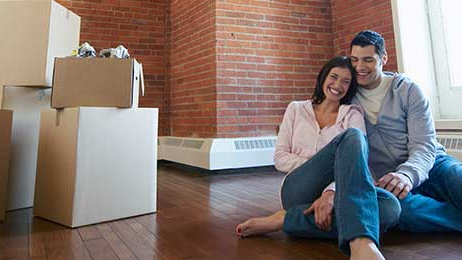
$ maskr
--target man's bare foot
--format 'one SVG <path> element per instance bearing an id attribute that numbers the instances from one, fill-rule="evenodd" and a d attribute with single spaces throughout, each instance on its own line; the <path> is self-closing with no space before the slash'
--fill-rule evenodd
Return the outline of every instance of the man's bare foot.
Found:
<path id="1" fill-rule="evenodd" d="M 241 237 L 246 237 L 252 235 L 264 234 L 281 230 L 283 225 L 285 214 L 285 210 L 281 210 L 270 216 L 258 218 L 252 218 L 240 224 L 236 228 L 236 234 Z"/>
<path id="2" fill-rule="evenodd" d="M 363 237 L 359 238 L 357 238 L 351 241 L 350 240 L 350 245 L 351 253 L 350 260 L 385 260 L 384 256 L 382 254 L 377 247 L 373 241 L 367 238 Z"/>

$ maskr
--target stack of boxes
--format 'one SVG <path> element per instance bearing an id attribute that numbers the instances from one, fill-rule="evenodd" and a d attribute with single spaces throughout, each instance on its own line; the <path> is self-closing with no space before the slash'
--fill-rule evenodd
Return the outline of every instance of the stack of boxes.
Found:
<path id="1" fill-rule="evenodd" d="M 40 101 L 46 104 L 46 109 L 41 112 L 37 133 L 38 147 L 29 146 L 29 151 L 35 151 L 36 170 L 33 175 L 35 182 L 34 215 L 71 227 L 75 227 L 143 214 L 156 212 L 156 167 L 158 112 L 156 108 L 138 108 L 139 88 L 144 89 L 141 64 L 132 59 L 68 58 L 55 58 L 49 67 L 48 57 L 43 78 L 45 84 L 52 81 L 52 89 L 42 93 Z M 51 12 L 40 15 L 51 15 L 50 21 L 58 21 L 62 26 L 64 22 L 53 18 L 53 9 L 64 8 L 51 1 L 21 1 L 25 6 L 25 2 L 36 8 L 36 3 L 49 3 Z M 63 40 L 52 44 L 52 28 L 50 24 L 49 45 L 61 49 Z M 66 56 L 78 45 L 78 41 L 72 43 L 72 48 L 63 55 L 54 55 L 55 57 Z M 58 18 L 67 19 L 74 15 L 66 10 L 67 14 Z M 9 185 L 9 194 L 17 192 Z M 3 156 L 0 150 L 0 163 Z M 8 3 L 16 6 L 14 1 Z M 69 36 L 68 27 L 65 34 Z M 32 57 L 29 62 L 35 62 Z"/>
<path id="2" fill-rule="evenodd" d="M 138 108 L 138 96 L 140 85 L 143 90 L 141 65 L 132 59 L 76 58 L 56 58 L 51 102 L 53 109 L 41 113 L 34 214 L 67 226 L 75 227 L 122 218 L 155 212 L 156 208 L 156 169 L 158 112 L 156 108 Z"/>
<path id="3" fill-rule="evenodd" d="M 0 33 L 2 40 L 0 47 L 0 109 L 12 111 L 13 117 L 10 131 L 3 132 L 4 134 L 11 133 L 10 138 L 2 139 L 2 150 L 9 146 L 4 141 L 12 144 L 8 151 L 10 160 L 1 162 L 0 168 L 8 170 L 0 172 L 0 194 L 7 194 L 0 198 L 1 202 L 6 200 L 6 206 L 0 202 L 0 216 L 4 214 L 5 209 L 10 210 L 33 207 L 34 189 L 36 170 L 40 110 L 50 108 L 51 87 L 54 58 L 69 55 L 79 42 L 80 18 L 62 6 L 50 0 L 20 1 L 0 1 Z M 8 180 L 6 185 L 2 184 L 2 180 Z M 2 128 L 9 125 L 2 122 Z"/>

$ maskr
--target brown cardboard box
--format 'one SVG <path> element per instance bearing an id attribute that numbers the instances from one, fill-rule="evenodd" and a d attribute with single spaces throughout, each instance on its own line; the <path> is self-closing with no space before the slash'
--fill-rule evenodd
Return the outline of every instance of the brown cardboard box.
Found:
<path id="1" fill-rule="evenodd" d="M 0 54 L 0 71 L 3 75 L 3 85 L 26 86 L 46 86 L 51 87 L 54 61 L 54 57 L 63 57 L 71 55 L 73 50 L 79 45 L 80 25 L 80 17 L 73 13 L 54 1 L 48 0 L 36 0 L 32 1 L 2 0 L 0 3 L 0 33 L 1 37 Z"/>
<path id="2" fill-rule="evenodd" d="M 59 110 L 46 110 L 41 113 L 34 208 L 34 215 L 71 227 L 75 227 L 155 212 L 156 211 L 157 143 L 158 108 L 123 109 L 96 107 L 78 107 Z"/>
<path id="3" fill-rule="evenodd" d="M 8 183 L 8 179 L 10 160 L 11 136 L 12 130 L 12 126 L 13 112 L 8 110 L 0 110 L 0 221 L 4 220 L 6 205 L 7 191 Z"/>
<path id="4" fill-rule="evenodd" d="M 100 58 L 57 58 L 55 61 L 51 106 L 54 108 L 60 108 L 86 106 L 93 107 L 109 107 L 132 108 L 138 107 L 139 94 L 140 84 L 143 92 L 144 88 L 142 76 L 142 67 L 136 60 L 132 59 Z"/>

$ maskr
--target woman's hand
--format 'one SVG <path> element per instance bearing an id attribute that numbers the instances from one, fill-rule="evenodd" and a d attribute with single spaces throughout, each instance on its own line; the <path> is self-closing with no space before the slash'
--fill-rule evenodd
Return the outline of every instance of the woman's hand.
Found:
<path id="1" fill-rule="evenodd" d="M 313 214 L 314 212 L 315 220 L 316 224 L 319 229 L 326 231 L 330 231 L 332 222 L 332 214 L 334 206 L 334 199 L 335 191 L 327 190 L 322 193 L 321 197 L 314 201 L 310 207 L 304 211 L 304 214 Z"/>

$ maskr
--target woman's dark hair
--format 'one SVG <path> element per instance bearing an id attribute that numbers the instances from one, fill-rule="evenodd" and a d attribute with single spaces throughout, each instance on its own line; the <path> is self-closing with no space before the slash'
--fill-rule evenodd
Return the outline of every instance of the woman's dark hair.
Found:
<path id="1" fill-rule="evenodd" d="M 349 104 L 357 91 L 357 85 L 356 74 L 355 70 L 351 64 L 350 59 L 345 56 L 339 56 L 332 59 L 325 64 L 322 68 L 318 75 L 315 89 L 312 98 L 314 104 L 320 104 L 325 98 L 323 89 L 323 85 L 330 71 L 334 68 L 347 68 L 350 72 L 352 77 L 349 88 L 345 96 L 340 100 L 340 104 Z"/>

